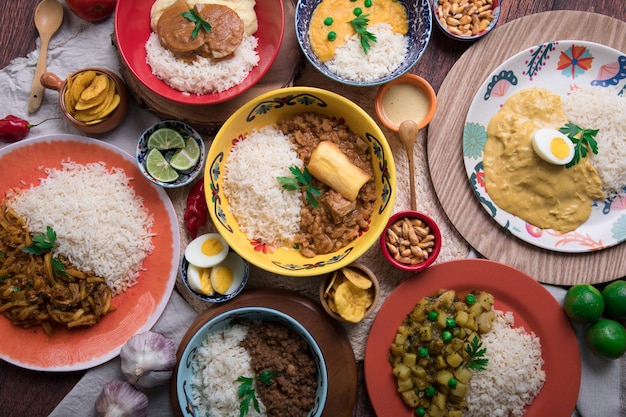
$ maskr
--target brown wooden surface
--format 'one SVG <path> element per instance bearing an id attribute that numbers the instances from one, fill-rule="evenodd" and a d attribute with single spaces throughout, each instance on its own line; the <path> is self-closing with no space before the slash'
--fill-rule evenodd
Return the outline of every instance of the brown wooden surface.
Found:
<path id="1" fill-rule="evenodd" d="M 24 370 L 0 360 L 0 416 L 10 416 L 15 417 L 30 416 L 34 417 L 47 416 L 69 391 L 83 374 L 82 372 L 53 374 Z M 0 66 L 7 66 L 13 58 L 22 57 L 34 50 L 37 34 L 32 20 L 37 0 L 11 0 L 0 2 Z M 626 9 L 622 0 L 518 0 L 503 2 L 498 27 L 519 18 L 536 13 L 554 10 L 577 10 L 603 14 L 626 22 Z M 454 42 L 434 28 L 429 46 L 419 62 L 410 71 L 427 79 L 438 92 L 444 80 L 457 61 L 470 46 L 486 42 L 492 34 L 476 44 Z M 356 417 L 367 417 L 374 416 L 365 390 L 362 363 L 357 363 L 358 386 L 356 403 L 352 415 Z M 580 22 L 551 22 L 548 26 L 514 34 L 511 40 L 501 41 L 505 44 L 513 39 L 533 36 L 533 32 L 549 32 L 555 24 L 558 28 L 569 24 L 573 27 L 580 26 Z M 376 90 L 372 88 L 362 90 L 333 83 L 327 83 L 328 88 L 357 97 L 361 94 L 372 97 Z M 602 26 L 592 30 L 599 32 L 610 30 Z M 297 84 L 306 84 L 307 79 L 296 79 Z M 304 74 L 315 72 L 306 65 Z M 478 69 L 479 65 L 472 65 L 472 72 Z M 84 406 L 91 407 L 91 403 Z"/>
<path id="2" fill-rule="evenodd" d="M 471 190 L 463 163 L 462 140 L 465 118 L 475 93 L 489 74 L 510 57 L 521 51 L 544 42 L 556 40 L 582 40 L 604 44 L 622 52 L 626 51 L 626 22 L 604 15 L 573 11 L 551 11 L 523 17 L 498 28 L 489 36 L 466 52 L 453 67 L 438 91 L 438 104 L 443 111 L 439 111 L 430 123 L 427 150 L 431 178 L 439 200 L 452 223 L 469 244 L 486 258 L 507 264 L 525 272 L 540 282 L 563 285 L 572 285 L 579 282 L 600 283 L 626 276 L 626 244 L 590 253 L 574 254 L 545 250 L 526 243 L 501 227 L 489 216 Z M 458 94 L 460 84 L 471 94 Z M 621 10 L 623 19 L 626 8 L 622 5 Z M 538 28 L 550 28 L 550 30 L 535 30 Z"/>

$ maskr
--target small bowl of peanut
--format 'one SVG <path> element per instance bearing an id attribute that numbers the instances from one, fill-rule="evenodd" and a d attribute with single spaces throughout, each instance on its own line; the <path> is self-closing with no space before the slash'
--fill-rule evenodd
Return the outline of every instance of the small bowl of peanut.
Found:
<path id="1" fill-rule="evenodd" d="M 442 241 L 440 230 L 435 221 L 429 216 L 418 211 L 406 210 L 393 214 L 389 220 L 385 229 L 380 238 L 380 246 L 383 254 L 390 264 L 401 270 L 409 272 L 420 272 L 434 263 L 440 252 Z"/>
<path id="2" fill-rule="evenodd" d="M 473 41 L 482 37 L 491 31 L 496 25 L 498 21 L 500 13 L 500 0 L 433 0 L 433 10 L 435 23 L 444 33 L 455 40 L 468 41 Z"/>

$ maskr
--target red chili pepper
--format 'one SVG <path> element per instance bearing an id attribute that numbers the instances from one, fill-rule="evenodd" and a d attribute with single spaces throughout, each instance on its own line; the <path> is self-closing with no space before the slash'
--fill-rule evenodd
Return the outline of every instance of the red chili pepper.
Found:
<path id="1" fill-rule="evenodd" d="M 21 118 L 13 115 L 9 115 L 0 120 L 0 142 L 10 143 L 19 141 L 20 140 L 27 136 L 31 128 L 36 126 L 48 120 L 55 119 L 57 118 L 52 118 L 46 119 L 41 122 L 36 124 L 32 124 Z"/>
<path id="2" fill-rule="evenodd" d="M 186 223 L 186 227 L 192 238 L 196 237 L 200 227 L 207 223 L 207 219 L 208 209 L 204 192 L 204 182 L 202 177 L 193 187 L 188 195 L 186 208 L 184 216 L 184 219 Z"/>

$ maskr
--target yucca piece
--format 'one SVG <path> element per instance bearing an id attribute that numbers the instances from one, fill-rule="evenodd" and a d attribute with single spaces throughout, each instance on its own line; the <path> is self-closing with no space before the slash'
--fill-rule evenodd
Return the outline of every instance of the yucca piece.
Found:
<path id="1" fill-rule="evenodd" d="M 326 140 L 320 142 L 316 148 L 312 152 L 307 169 L 317 179 L 327 185 L 350 201 L 355 201 L 362 186 L 369 181 L 371 176 L 360 168 L 353 164 L 343 152 L 332 142 Z"/>

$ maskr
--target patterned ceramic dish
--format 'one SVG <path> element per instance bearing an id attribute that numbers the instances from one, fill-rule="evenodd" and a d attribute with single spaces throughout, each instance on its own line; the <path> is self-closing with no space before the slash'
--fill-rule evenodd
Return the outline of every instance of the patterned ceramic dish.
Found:
<path id="1" fill-rule="evenodd" d="M 214 293 L 213 295 L 208 295 L 202 294 L 194 290 L 189 284 L 188 273 L 189 263 L 184 256 L 182 258 L 179 272 L 183 282 L 186 287 L 194 296 L 207 303 L 219 303 L 229 301 L 238 295 L 245 287 L 247 283 L 249 275 L 249 263 L 246 261 L 233 251 L 230 251 L 227 257 L 229 265 L 233 266 L 231 269 L 234 275 L 234 279 L 233 283 L 229 289 L 225 294 Z"/>
<path id="2" fill-rule="evenodd" d="M 209 150 L 204 176 L 206 197 L 211 218 L 217 230 L 224 238 L 230 247 L 251 263 L 267 271 L 282 275 L 303 277 L 326 274 L 354 262 L 377 241 L 391 214 L 396 194 L 396 176 L 394 160 L 386 138 L 374 120 L 356 104 L 332 92 L 312 87 L 291 87 L 267 92 L 250 101 L 237 110 L 224 124 L 215 137 Z M 314 112 L 343 120 L 348 127 L 368 144 L 372 158 L 376 191 L 376 199 L 368 227 L 361 230 L 359 237 L 338 251 L 309 258 L 302 256 L 297 248 L 272 246 L 256 241 L 249 240 L 241 230 L 231 211 L 222 186 L 224 169 L 234 142 L 245 138 L 252 130 L 275 124 L 279 119 L 289 117 L 304 112 Z M 250 176 L 259 176 L 257 172 L 250 172 Z"/>
<path id="3" fill-rule="evenodd" d="M 203 139 L 195 129 L 187 124 L 176 120 L 166 120 L 158 123 L 152 126 L 142 133 L 137 145 L 136 152 L 136 160 L 139 168 L 144 177 L 154 184 L 167 188 L 175 188 L 185 186 L 195 180 L 204 170 L 204 164 L 206 160 L 206 148 Z M 170 128 L 179 132 L 185 139 L 194 137 L 200 149 L 200 158 L 198 162 L 191 171 L 182 172 L 178 172 L 179 176 L 175 181 L 169 182 L 165 182 L 157 180 L 146 170 L 146 159 L 150 149 L 148 149 L 148 140 L 151 134 L 161 128 Z M 166 151 L 166 160 L 168 155 Z"/>
<path id="4" fill-rule="evenodd" d="M 185 417 L 198 415 L 198 409 L 193 403 L 192 389 L 191 385 L 195 378 L 194 376 L 193 363 L 203 342 L 209 334 L 224 328 L 235 322 L 248 321 L 258 321 L 277 322 L 294 331 L 306 341 L 317 367 L 317 385 L 315 406 L 307 415 L 307 417 L 320 417 L 323 413 L 328 393 L 328 373 L 325 360 L 319 345 L 309 331 L 302 324 L 292 317 L 280 311 L 264 307 L 241 307 L 226 311 L 211 318 L 197 330 L 193 334 L 188 343 L 179 347 L 177 356 L 178 360 L 175 381 L 178 406 Z M 232 375 L 234 379 L 246 375 Z"/>
<path id="5" fill-rule="evenodd" d="M 497 24 L 500 14 L 500 0 L 492 0 L 490 7 L 482 12 L 478 10 L 474 13 L 478 19 L 477 25 L 480 28 L 481 21 L 486 19 L 478 16 L 482 13 L 490 13 L 492 19 L 485 27 L 470 35 L 464 34 L 458 27 L 468 24 L 470 29 L 472 24 L 459 21 L 461 19 L 471 19 L 471 16 L 467 18 L 463 18 L 463 13 L 454 13 L 445 9 L 445 7 L 440 0 L 433 0 L 433 13 L 436 24 L 444 34 L 453 39 L 461 41 L 475 41 L 484 36 L 493 30 Z M 448 24 L 445 19 L 452 19 Z"/>
<path id="6" fill-rule="evenodd" d="M 392 72 L 372 81 L 356 81 L 337 74 L 330 70 L 326 64 L 321 61 L 313 51 L 308 33 L 311 17 L 316 7 L 320 4 L 322 0 L 298 0 L 296 7 L 295 16 L 296 33 L 299 44 L 305 56 L 314 67 L 329 78 L 345 84 L 359 86 L 369 86 L 382 84 L 396 78 L 410 70 L 421 57 L 429 42 L 432 31 L 432 17 L 430 0 L 398 0 L 405 6 L 409 23 L 407 36 L 409 44 L 407 53 L 401 65 Z M 367 13 L 367 6 L 363 6 L 363 14 Z M 354 2 L 355 7 L 360 5 Z"/>
<path id="7" fill-rule="evenodd" d="M 468 112 L 463 132 L 463 151 L 465 168 L 472 189 L 486 211 L 503 227 L 521 240 L 538 247 L 555 251 L 572 253 L 591 252 L 616 245 L 626 240 L 626 196 L 626 183 L 623 193 L 616 198 L 593 202 L 592 213 L 586 222 L 573 231 L 565 233 L 558 233 L 551 229 L 540 229 L 501 209 L 492 201 L 485 189 L 483 164 L 484 150 L 487 137 L 486 129 L 490 120 L 507 98 L 520 90 L 532 87 L 542 87 L 563 96 L 574 86 L 617 87 L 622 95 L 626 94 L 626 55 L 614 49 L 598 44 L 582 41 L 555 41 L 539 45 L 516 54 L 493 71 L 477 92 Z"/>

